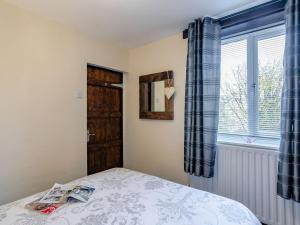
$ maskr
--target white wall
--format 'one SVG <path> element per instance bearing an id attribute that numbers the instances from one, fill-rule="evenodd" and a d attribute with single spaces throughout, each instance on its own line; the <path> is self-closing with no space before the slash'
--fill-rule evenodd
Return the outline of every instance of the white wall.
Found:
<path id="1" fill-rule="evenodd" d="M 126 77 L 126 102 L 125 125 L 125 130 L 124 163 L 126 167 L 155 175 L 187 185 L 187 176 L 184 172 L 183 167 L 184 116 L 185 75 L 185 69 L 187 42 L 183 40 L 181 33 L 168 38 L 131 50 L 129 54 L 129 73 Z M 150 120 L 145 120 L 139 119 L 139 84 L 138 77 L 141 75 L 165 71 L 173 69 L 176 92 L 174 106 L 174 121 Z"/>
<path id="2" fill-rule="evenodd" d="M 70 29 L 64 26 L 10 5 L 0 0 L 0 123 L 0 204 L 8 202 L 46 189 L 55 182 L 65 182 L 86 175 L 86 68 L 87 62 L 121 70 L 127 70 L 128 55 L 126 50 L 117 48 L 110 44 L 86 36 L 75 30 Z M 83 99 L 75 99 L 76 90 L 81 90 L 84 94 Z"/>

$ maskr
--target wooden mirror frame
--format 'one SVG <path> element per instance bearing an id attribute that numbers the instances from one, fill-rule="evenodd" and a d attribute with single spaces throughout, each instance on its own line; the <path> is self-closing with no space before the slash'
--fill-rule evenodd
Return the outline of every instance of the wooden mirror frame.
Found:
<path id="1" fill-rule="evenodd" d="M 139 79 L 139 106 L 140 104 L 139 111 L 139 118 L 141 119 L 145 119 L 166 120 L 173 120 L 174 118 L 174 95 L 169 99 L 165 98 L 165 112 L 156 112 L 146 111 L 144 110 L 146 106 L 145 97 L 145 93 L 143 93 L 143 89 L 141 85 L 143 83 L 149 83 L 159 81 L 165 81 L 165 87 L 167 87 L 168 83 L 172 88 L 174 85 L 174 78 L 173 71 L 167 71 L 163 72 L 146 75 L 140 76 Z"/>

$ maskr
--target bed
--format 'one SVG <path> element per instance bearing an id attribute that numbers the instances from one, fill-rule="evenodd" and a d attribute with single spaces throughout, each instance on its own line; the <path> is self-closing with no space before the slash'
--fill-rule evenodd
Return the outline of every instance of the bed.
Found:
<path id="1" fill-rule="evenodd" d="M 40 197 L 43 193 L 38 194 L 1 206 L 0 207 L 0 224 L 11 225 L 68 225 L 72 224 L 77 225 L 261 225 L 257 218 L 243 205 L 235 201 L 206 192 L 195 189 L 165 180 L 157 177 L 126 169 L 120 168 L 115 168 L 76 180 L 70 183 L 77 184 L 91 184 L 95 186 L 96 190 L 87 203 L 73 203 L 67 204 L 59 208 L 53 213 L 49 215 L 45 215 L 25 209 L 24 205 Z"/>

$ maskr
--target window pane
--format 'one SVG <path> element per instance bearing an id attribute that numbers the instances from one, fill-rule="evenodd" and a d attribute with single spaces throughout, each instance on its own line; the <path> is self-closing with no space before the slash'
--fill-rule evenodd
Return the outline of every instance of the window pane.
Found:
<path id="1" fill-rule="evenodd" d="M 279 137 L 280 131 L 280 116 L 281 94 L 282 85 L 283 67 L 283 56 L 284 52 L 285 36 L 281 34 L 281 36 L 274 37 L 258 41 L 258 80 L 259 84 L 258 107 L 258 129 L 259 135 L 272 136 Z"/>
<path id="2" fill-rule="evenodd" d="M 242 40 L 240 41 L 234 42 L 227 44 L 222 45 L 221 52 L 221 85 L 220 102 L 219 125 L 219 133 L 225 133 L 248 134 L 248 121 L 247 98 L 247 40 Z"/>

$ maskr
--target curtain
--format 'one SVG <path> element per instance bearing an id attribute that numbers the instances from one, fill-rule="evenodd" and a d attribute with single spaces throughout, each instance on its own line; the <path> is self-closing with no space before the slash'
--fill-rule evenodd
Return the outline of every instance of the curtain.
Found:
<path id="1" fill-rule="evenodd" d="M 285 13 L 286 19 L 286 41 L 284 61 L 284 79 L 282 95 L 282 101 L 281 105 L 282 109 L 281 116 L 281 139 L 278 163 L 278 171 L 277 192 L 281 197 L 294 200 L 300 203 L 300 2 L 297 0 L 288 0 Z"/>
<path id="2" fill-rule="evenodd" d="M 184 140 L 184 171 L 192 175 L 201 176 L 209 178 L 214 176 L 214 170 L 215 158 L 217 146 L 216 146 L 218 122 L 220 87 L 220 53 L 221 45 L 220 32 L 221 28 L 218 22 L 211 18 L 204 18 L 204 20 L 199 19 L 189 25 L 188 32 L 188 49 L 186 79 L 185 102 L 185 123 L 184 127 L 185 131 Z"/>

